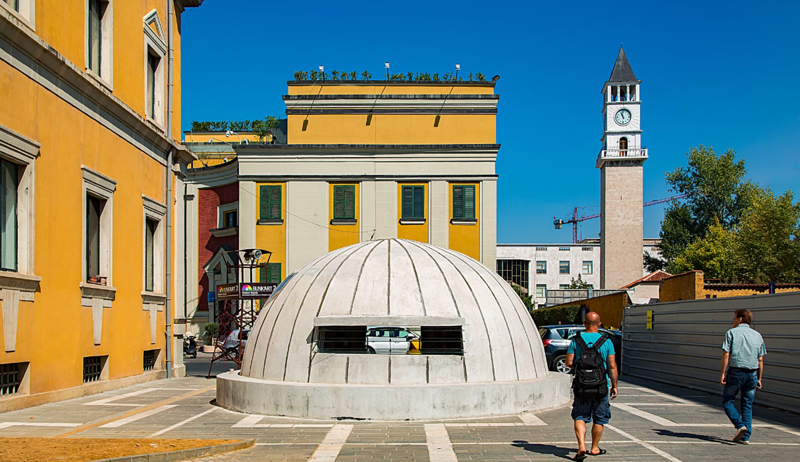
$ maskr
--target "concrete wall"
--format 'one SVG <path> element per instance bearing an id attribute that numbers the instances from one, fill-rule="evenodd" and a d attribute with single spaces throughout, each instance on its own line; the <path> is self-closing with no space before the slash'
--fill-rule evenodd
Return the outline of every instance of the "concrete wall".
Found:
<path id="1" fill-rule="evenodd" d="M 766 343 L 767 354 L 764 358 L 763 388 L 756 393 L 756 403 L 772 406 L 796 412 L 800 411 L 800 356 L 797 351 L 800 338 L 797 327 L 800 322 L 800 293 L 781 294 L 682 301 L 677 302 L 632 306 L 624 310 L 623 331 L 624 344 L 622 365 L 624 374 L 690 387 L 721 395 L 722 387 L 719 383 L 721 346 L 725 332 L 732 327 L 733 312 L 737 309 L 750 309 L 754 314 L 753 328 L 761 333 Z M 646 316 L 648 309 L 653 311 L 653 330 L 646 329 Z"/>

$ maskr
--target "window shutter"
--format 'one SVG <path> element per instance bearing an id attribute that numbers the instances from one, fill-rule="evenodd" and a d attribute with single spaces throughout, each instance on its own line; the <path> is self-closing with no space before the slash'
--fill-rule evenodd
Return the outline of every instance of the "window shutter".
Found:
<path id="1" fill-rule="evenodd" d="M 464 219 L 464 186 L 453 186 L 453 219 Z"/>
<path id="2" fill-rule="evenodd" d="M 269 186 L 260 186 L 260 218 L 265 219 L 269 218 L 269 214 L 270 208 L 269 206 L 270 202 L 270 191 Z"/>
<path id="3" fill-rule="evenodd" d="M 259 282 L 264 283 L 266 283 L 268 278 L 267 275 L 268 271 L 268 267 L 262 267 L 260 268 L 259 269 Z"/>
<path id="4" fill-rule="evenodd" d="M 475 186 L 464 186 L 464 212 L 463 217 L 466 219 L 475 219 Z"/>
<path id="5" fill-rule="evenodd" d="M 344 218 L 351 219 L 355 218 L 355 185 L 349 185 L 344 187 L 345 193 L 345 203 Z"/>
<path id="6" fill-rule="evenodd" d="M 415 186 L 414 189 L 413 207 L 414 211 L 413 213 L 413 217 L 419 219 L 424 219 L 424 186 Z"/>
<path id="7" fill-rule="evenodd" d="M 345 201 L 344 186 L 334 185 L 334 219 L 339 219 L 344 218 L 344 199 Z"/>
<path id="8" fill-rule="evenodd" d="M 409 186 L 403 186 L 402 213 L 402 218 L 404 219 L 413 218 L 413 193 L 414 195 L 413 187 Z"/>
<path id="9" fill-rule="evenodd" d="M 274 283 L 281 283 L 281 263 L 270 263 L 269 266 L 269 274 L 267 282 Z"/>
<path id="10" fill-rule="evenodd" d="M 280 219 L 282 216 L 281 205 L 281 186 L 271 186 L 271 198 L 270 205 L 271 209 L 269 218 L 276 219 Z"/>

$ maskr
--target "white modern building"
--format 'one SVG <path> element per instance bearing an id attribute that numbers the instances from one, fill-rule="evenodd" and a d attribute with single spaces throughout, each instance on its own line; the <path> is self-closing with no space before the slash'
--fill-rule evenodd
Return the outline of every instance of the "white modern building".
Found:
<path id="1" fill-rule="evenodd" d="M 577 244 L 497 244 L 497 272 L 504 279 L 525 289 L 534 297 L 537 305 L 545 304 L 547 290 L 569 288 L 573 279 L 579 279 L 599 290 L 601 280 L 600 249 L 601 245 L 598 239 L 587 239 Z M 660 239 L 644 239 L 642 250 L 642 271 L 640 277 L 648 274 L 643 265 L 644 254 L 654 257 L 660 257 L 658 246 Z"/>

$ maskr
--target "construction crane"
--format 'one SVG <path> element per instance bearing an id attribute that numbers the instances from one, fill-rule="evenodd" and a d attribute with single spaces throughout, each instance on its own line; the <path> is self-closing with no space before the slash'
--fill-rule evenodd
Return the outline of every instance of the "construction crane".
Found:
<path id="1" fill-rule="evenodd" d="M 575 207 L 571 218 L 566 220 L 558 219 L 553 216 L 555 229 L 562 229 L 562 225 L 567 224 L 572 224 L 572 229 L 573 233 L 572 240 L 573 243 L 578 243 L 577 224 L 584 221 L 601 217 L 600 213 L 578 217 L 578 207 Z M 671 201 L 688 197 L 688 194 L 682 194 L 680 195 L 673 196 L 666 198 L 650 201 L 643 203 L 643 208 Z"/>

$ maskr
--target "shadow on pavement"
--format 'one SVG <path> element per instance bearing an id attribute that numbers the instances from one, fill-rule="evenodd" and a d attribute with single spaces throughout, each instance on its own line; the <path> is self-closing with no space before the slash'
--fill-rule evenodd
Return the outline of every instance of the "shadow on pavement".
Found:
<path id="1" fill-rule="evenodd" d="M 663 436 L 674 438 L 694 439 L 699 440 L 705 441 L 716 442 L 723 444 L 734 445 L 732 441 L 727 440 L 717 437 L 706 435 L 702 435 L 690 433 L 680 432 L 674 432 L 669 430 L 665 430 L 661 429 L 656 431 L 658 435 Z"/>
<path id="2" fill-rule="evenodd" d="M 572 460 L 571 454 L 578 451 L 573 448 L 565 448 L 557 446 L 545 444 L 533 444 L 526 441 L 517 440 L 512 443 L 512 446 L 522 448 L 527 451 L 539 454 L 543 454 L 552 455 L 566 459 Z"/>

